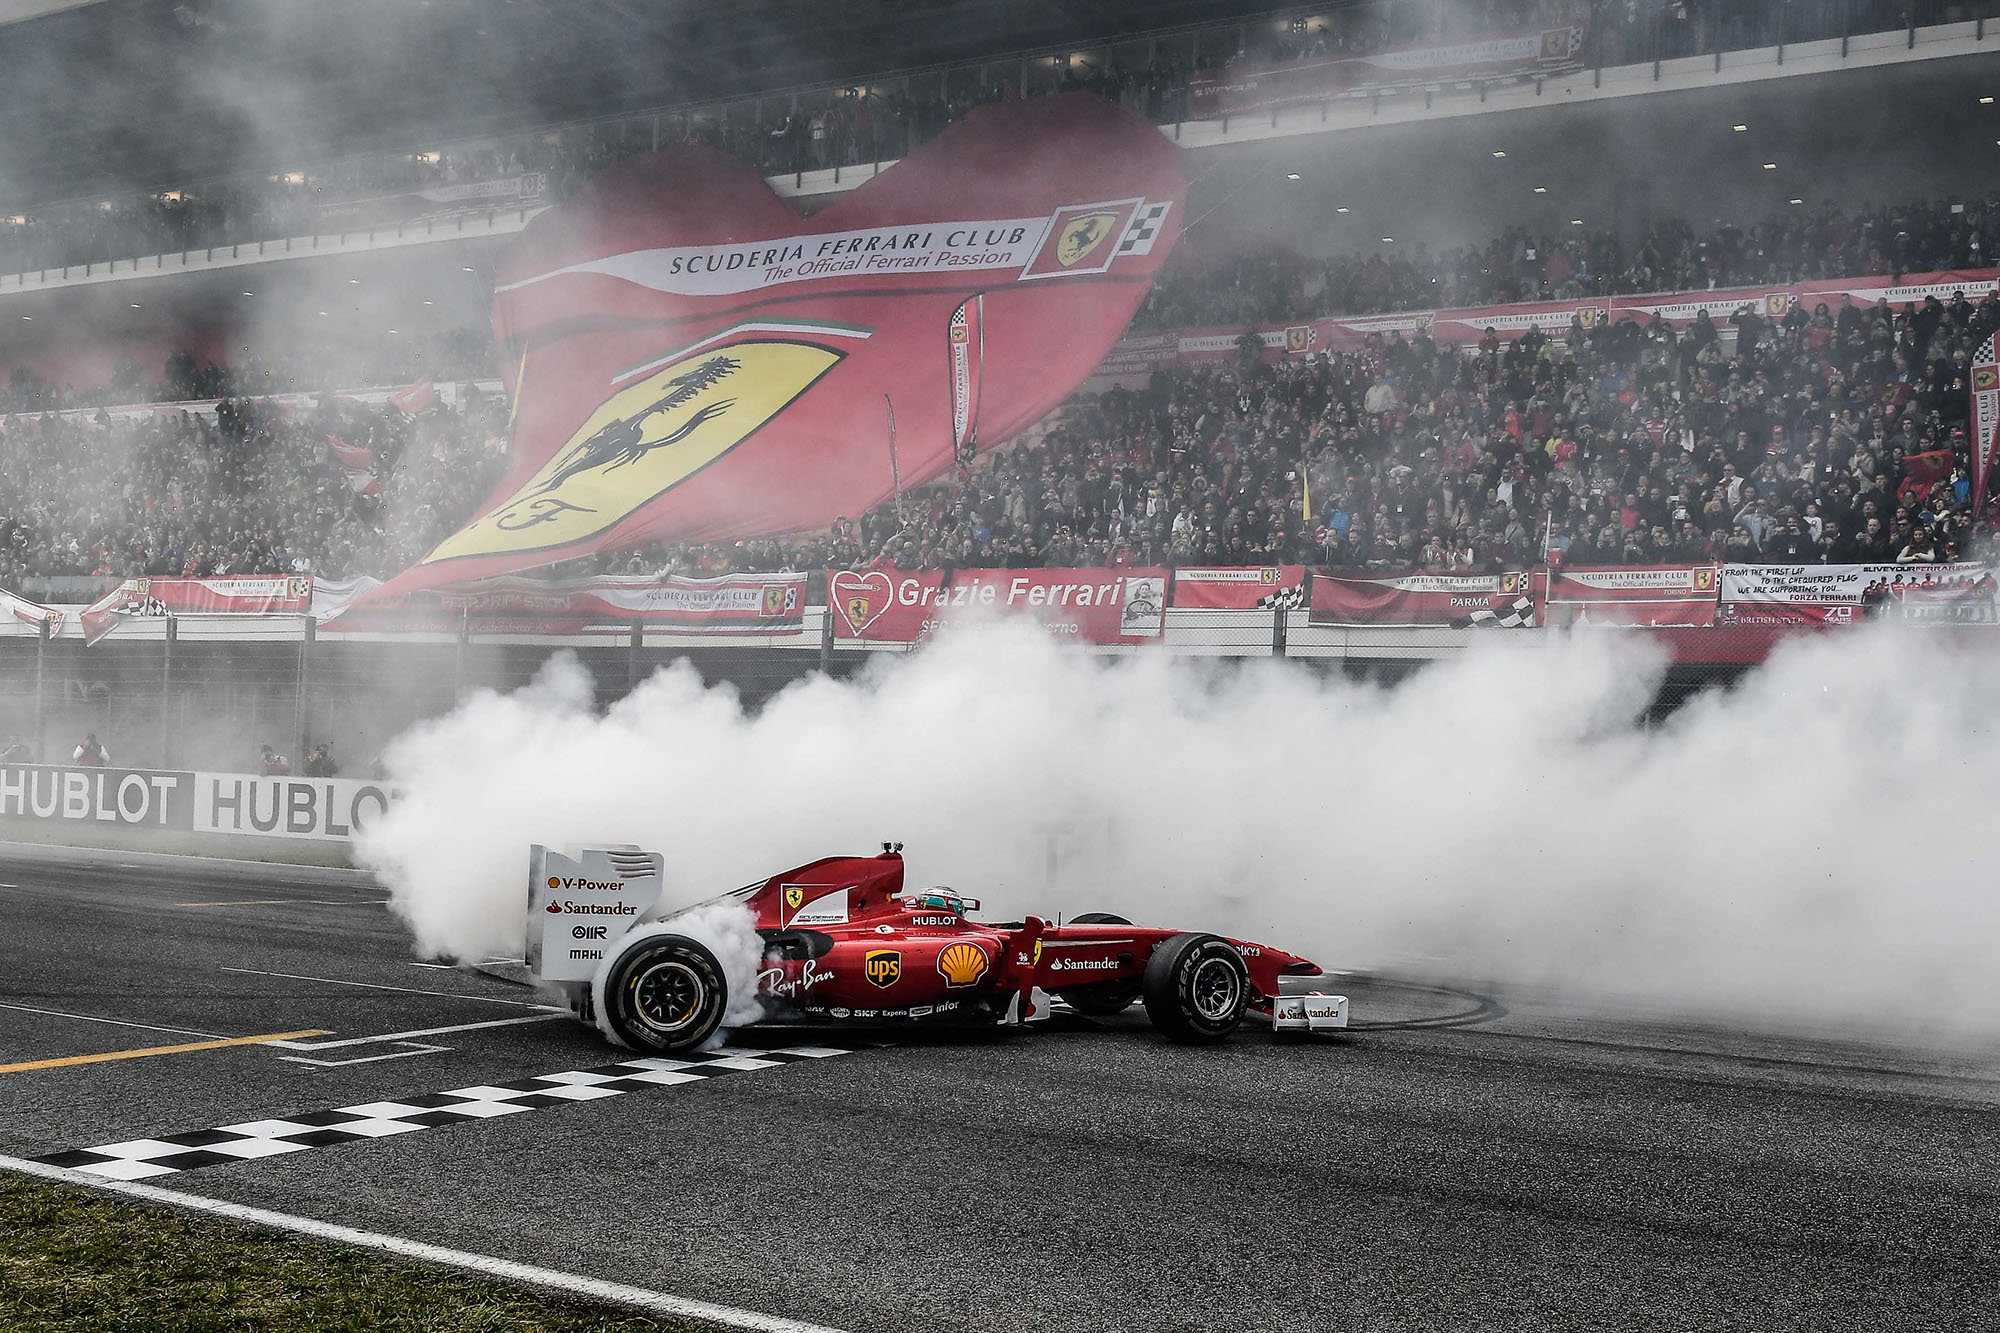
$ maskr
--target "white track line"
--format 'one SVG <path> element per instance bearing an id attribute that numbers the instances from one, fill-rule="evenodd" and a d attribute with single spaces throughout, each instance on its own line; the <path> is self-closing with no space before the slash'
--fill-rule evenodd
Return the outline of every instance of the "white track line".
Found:
<path id="1" fill-rule="evenodd" d="M 552 1006 L 479 995 L 438 991 L 348 980 L 229 967 L 222 967 L 221 972 L 228 973 L 292 979 L 321 983 L 481 1002 L 485 1002 L 544 1010 L 555 1010 L 557 1006 Z"/>
<path id="2" fill-rule="evenodd" d="M 166 1033 L 220 1039 L 220 1034 L 140 1023 L 44 1009 L 14 1004 L 0 1003 L 0 1009 L 92 1022 Z"/>
<path id="3" fill-rule="evenodd" d="M 300 1040 L 270 1042 L 265 1044 L 290 1050 L 312 1052 L 474 1030 L 552 1021 L 568 1017 L 567 1010 L 499 1020 L 495 1020 L 328 1041 Z"/>
<path id="4" fill-rule="evenodd" d="M 531 1287 L 647 1313 L 703 1323 L 713 1327 L 762 1333 L 840 1333 L 836 1329 L 462 1251 L 458 1251 L 406 1238 L 350 1228 L 306 1218 L 137 1183 L 115 1181 L 0 1154 L 0 1169 L 240 1222 L 441 1265 Z"/>

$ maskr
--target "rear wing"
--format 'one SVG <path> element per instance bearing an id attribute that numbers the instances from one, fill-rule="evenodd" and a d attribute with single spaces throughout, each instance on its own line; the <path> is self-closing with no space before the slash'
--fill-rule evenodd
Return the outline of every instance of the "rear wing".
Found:
<path id="1" fill-rule="evenodd" d="M 529 972 L 548 982 L 589 981 L 612 943 L 658 903 L 664 889 L 664 856 L 627 845 L 554 849 L 539 844 L 531 845 L 527 902 L 526 961 Z"/>

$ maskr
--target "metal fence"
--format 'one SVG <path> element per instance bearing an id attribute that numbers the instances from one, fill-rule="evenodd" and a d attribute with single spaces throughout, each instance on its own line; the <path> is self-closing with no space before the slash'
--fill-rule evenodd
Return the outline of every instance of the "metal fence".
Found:
<path id="1" fill-rule="evenodd" d="M 343 775 L 372 774 L 387 742 L 416 723 L 443 715 L 476 690 L 511 691 L 525 686 L 559 653 L 573 654 L 595 679 L 597 706 L 610 706 L 656 672 L 683 660 L 709 684 L 728 683 L 753 710 L 787 686 L 814 674 L 848 677 L 888 649 L 835 646 L 826 617 L 814 614 L 805 631 L 786 642 L 717 644 L 646 634 L 637 627 L 596 636 L 319 636 L 309 619 L 258 620 L 258 636 L 244 637 L 242 617 L 229 624 L 192 617 L 167 618 L 163 633 L 86 645 L 79 638 L 0 637 L 0 752 L 22 743 L 33 762 L 65 763 L 87 735 L 95 735 L 118 766 L 255 771 L 264 745 L 289 758 L 295 772 L 315 745 L 327 742 Z M 1315 626 L 1296 611 L 1172 612 L 1166 643 L 1097 650 L 1223 660 L 1286 658 L 1307 669 L 1391 683 L 1499 631 Z M 1653 707 L 1656 715 L 1670 711 L 1694 692 L 1736 679 L 1742 665 L 1703 663 L 1673 666 Z"/>

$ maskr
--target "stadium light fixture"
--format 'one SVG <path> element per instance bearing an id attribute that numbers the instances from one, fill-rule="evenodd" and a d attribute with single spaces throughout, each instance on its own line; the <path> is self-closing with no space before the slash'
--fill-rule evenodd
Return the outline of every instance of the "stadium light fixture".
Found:
<path id="1" fill-rule="evenodd" d="M 135 309 L 140 309 L 143 307 L 138 303 L 130 303 L 130 308 Z"/>
<path id="2" fill-rule="evenodd" d="M 1996 99 L 1992 96 L 1984 96 L 1979 99 L 1979 105 L 1991 105 Z"/>
<path id="3" fill-rule="evenodd" d="M 1777 164 L 1774 162 L 1768 162 L 1763 164 L 1763 169 L 1769 171 L 1777 169 Z"/>
<path id="4" fill-rule="evenodd" d="M 1335 209 L 1337 214 L 1346 214 L 1350 211 L 1348 207 L 1340 206 Z"/>
<path id="5" fill-rule="evenodd" d="M 1505 150 L 1494 150 L 1491 155 L 1496 159 L 1503 159 L 1508 156 Z"/>
<path id="6" fill-rule="evenodd" d="M 1571 219 L 1571 226 L 1583 226 L 1584 220 L 1580 218 Z"/>
<path id="7" fill-rule="evenodd" d="M 350 278 L 348 281 L 349 285 L 358 285 L 359 279 Z"/>
<path id="8" fill-rule="evenodd" d="M 246 290 L 242 292 L 242 296 L 249 297 L 254 296 L 254 293 Z"/>
<path id="9" fill-rule="evenodd" d="M 1542 195 L 1547 193 L 1546 187 L 1538 186 L 1533 188 L 1533 194 Z"/>
<path id="10" fill-rule="evenodd" d="M 1391 236 L 1385 236 L 1380 238 L 1381 243 L 1394 243 L 1394 238 Z"/>
<path id="11" fill-rule="evenodd" d="M 32 321 L 33 316 L 24 315 L 20 317 L 25 321 Z"/>
<path id="12" fill-rule="evenodd" d="M 475 271 L 472 266 L 463 266 L 462 271 L 470 273 Z"/>
<path id="13" fill-rule="evenodd" d="M 1286 174 L 1286 179 L 1289 181 L 1297 181 L 1301 179 L 1300 173 L 1295 172 L 1291 172 Z"/>
<path id="14" fill-rule="evenodd" d="M 1802 198 L 1792 198 L 1787 201 L 1792 205 L 1802 205 L 1804 201 Z"/>
<path id="15" fill-rule="evenodd" d="M 426 306 L 430 306 L 434 304 L 433 301 L 427 299 L 422 302 Z"/>
<path id="16" fill-rule="evenodd" d="M 1740 123 L 1732 124 L 1732 130 L 1737 133 L 1746 132 L 1748 128 L 1747 124 Z"/>

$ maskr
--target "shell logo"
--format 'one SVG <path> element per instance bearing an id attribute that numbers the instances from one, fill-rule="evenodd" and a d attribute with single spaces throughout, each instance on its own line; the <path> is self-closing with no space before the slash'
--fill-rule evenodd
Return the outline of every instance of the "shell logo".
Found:
<path id="1" fill-rule="evenodd" d="M 959 941 L 948 946 L 938 954 L 937 968 L 949 987 L 964 987 L 976 984 L 988 971 L 989 959 L 984 950 L 969 942 Z"/>
<path id="2" fill-rule="evenodd" d="M 547 888 L 554 889 L 559 887 L 559 882 L 557 878 L 551 877 L 546 880 Z"/>

